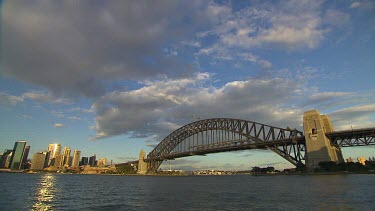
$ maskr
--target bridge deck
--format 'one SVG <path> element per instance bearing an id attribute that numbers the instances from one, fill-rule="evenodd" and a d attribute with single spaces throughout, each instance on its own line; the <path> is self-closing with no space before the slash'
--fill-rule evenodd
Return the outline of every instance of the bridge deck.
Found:
<path id="1" fill-rule="evenodd" d="M 147 162 L 152 160 L 157 161 L 170 160 L 178 158 L 198 155 L 199 156 L 205 156 L 206 154 L 223 152 L 244 150 L 251 149 L 267 149 L 270 147 L 280 146 L 282 145 L 303 144 L 305 141 L 305 137 L 304 136 L 300 137 L 296 137 L 292 139 L 290 138 L 274 141 L 258 142 L 256 143 L 244 140 L 233 140 L 210 144 L 194 146 L 189 149 L 189 151 L 179 152 L 171 152 L 167 155 L 161 157 L 149 158 L 145 160 Z M 362 146 L 371 145 L 375 145 L 375 128 L 364 128 L 362 129 L 347 130 L 339 131 L 335 131 L 330 133 L 326 133 L 326 136 L 335 144 L 341 147 Z M 130 163 L 134 164 L 138 163 L 138 161 L 131 161 Z"/>
<path id="2" fill-rule="evenodd" d="M 326 133 L 326 136 L 330 139 L 333 144 L 337 144 L 338 146 L 343 147 L 360 146 L 375 145 L 375 128 L 364 128 L 362 129 L 349 130 L 339 131 L 335 131 L 330 133 Z"/>

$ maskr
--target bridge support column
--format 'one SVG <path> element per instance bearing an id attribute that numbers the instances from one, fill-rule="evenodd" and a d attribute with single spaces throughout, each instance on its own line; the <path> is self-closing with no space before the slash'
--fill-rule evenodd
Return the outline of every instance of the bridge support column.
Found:
<path id="1" fill-rule="evenodd" d="M 140 174 L 146 174 L 147 172 L 147 162 L 144 161 L 145 157 L 146 159 L 146 154 L 144 150 L 142 149 L 140 152 L 139 157 L 138 168 L 137 173 Z"/>
<path id="2" fill-rule="evenodd" d="M 331 142 L 325 135 L 326 132 L 332 132 L 333 128 L 332 124 L 329 119 L 327 115 L 322 115 L 316 110 L 312 110 L 304 113 L 303 120 L 303 124 L 306 143 L 306 167 L 310 170 L 319 167 L 319 162 L 323 162 L 332 161 L 338 163 L 344 162 L 342 154 L 341 149 L 337 146 L 332 145 Z"/>

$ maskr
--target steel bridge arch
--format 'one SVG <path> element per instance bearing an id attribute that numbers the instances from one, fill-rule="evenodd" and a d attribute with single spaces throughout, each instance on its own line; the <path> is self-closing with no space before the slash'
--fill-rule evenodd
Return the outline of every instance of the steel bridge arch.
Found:
<path id="1" fill-rule="evenodd" d="M 226 118 L 215 118 L 211 119 L 208 119 L 196 121 L 181 127 L 171 133 L 160 142 L 147 156 L 148 168 L 148 172 L 156 172 L 159 167 L 164 160 L 193 155 L 197 153 L 207 154 L 217 152 L 241 150 L 258 148 L 269 149 L 275 152 L 296 166 L 304 165 L 305 157 L 305 145 L 303 133 L 295 129 L 286 129 L 267 125 L 245 120 Z M 204 150 L 200 153 L 199 150 L 191 150 L 173 154 L 171 152 L 181 143 L 191 137 L 197 135 L 207 133 L 209 131 L 225 131 L 245 139 L 237 140 L 227 140 L 220 143 L 220 147 L 211 147 L 210 150 Z M 203 148 L 210 146 L 202 141 L 201 145 L 197 145 L 193 146 Z"/>

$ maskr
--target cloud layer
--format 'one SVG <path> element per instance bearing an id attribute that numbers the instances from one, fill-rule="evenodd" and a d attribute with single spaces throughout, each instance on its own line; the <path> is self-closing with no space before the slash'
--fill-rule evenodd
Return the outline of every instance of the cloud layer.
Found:
<path id="1" fill-rule="evenodd" d="M 318 48 L 334 28 L 341 27 L 350 22 L 351 16 L 344 12 L 324 6 L 325 1 L 289 1 L 261 2 L 238 9 L 231 2 L 219 4 L 209 1 L 180 2 L 172 1 L 125 1 L 97 3 L 87 1 L 73 2 L 37 1 L 32 3 L 4 2 L 2 17 L 2 61 L 0 71 L 1 76 L 13 77 L 47 91 L 27 91 L 17 97 L 0 91 L 0 103 L 11 107 L 27 101 L 53 105 L 66 106 L 73 105 L 77 96 L 86 96 L 93 105 L 91 109 L 68 108 L 64 111 L 47 111 L 56 117 L 80 120 L 79 112 L 93 114 L 95 119 L 96 140 L 124 134 L 145 138 L 153 145 L 167 134 L 191 121 L 197 116 L 204 118 L 227 117 L 246 119 L 277 126 L 301 127 L 302 111 L 315 108 L 330 111 L 339 129 L 349 125 L 345 119 L 350 119 L 352 124 L 363 121 L 367 124 L 369 117 L 374 113 L 372 96 L 363 97 L 354 92 L 320 90 L 309 83 L 311 79 L 308 69 L 294 70 L 275 66 L 274 61 L 269 58 L 269 52 L 281 51 L 286 54 L 293 52 L 308 51 Z M 228 68 L 224 74 L 234 78 L 216 77 L 216 71 L 210 65 L 218 61 L 225 61 Z M 364 1 L 346 5 L 352 9 L 373 8 L 374 4 Z M 236 68 L 242 65 L 246 67 L 250 64 L 255 64 L 255 68 L 248 68 L 234 79 Z M 137 83 L 128 89 L 123 88 L 132 83 Z"/>
<path id="2" fill-rule="evenodd" d="M 27 82 L 48 88 L 57 93 L 68 95 L 77 95 L 82 94 L 90 97 L 101 96 L 105 91 L 106 85 L 109 81 L 118 80 L 138 80 L 166 74 L 176 77 L 191 73 L 191 65 L 177 58 L 172 58 L 161 51 L 168 43 L 182 41 L 189 34 L 201 26 L 214 22 L 221 12 L 221 7 L 212 3 L 162 1 L 151 4 L 147 1 L 122 1 L 107 3 L 95 3 L 87 1 L 75 2 L 59 2 L 39 1 L 24 4 L 13 1 L 6 1 L 3 6 L 2 20 L 3 58 L 1 73 Z M 181 24 L 186 22 L 190 24 Z"/>
<path id="3" fill-rule="evenodd" d="M 145 82 L 144 87 L 136 90 L 121 92 L 113 92 L 104 96 L 93 105 L 97 114 L 96 121 L 97 138 L 102 138 L 115 135 L 124 134 L 129 134 L 139 137 L 147 137 L 157 133 L 159 139 L 181 126 L 194 120 L 193 117 L 198 116 L 202 118 L 227 117 L 255 120 L 265 123 L 269 122 L 274 124 L 291 123 L 298 123 L 289 121 L 299 115 L 298 111 L 294 110 L 283 109 L 282 104 L 286 102 L 294 92 L 299 85 L 293 81 L 279 78 L 271 79 L 253 79 L 245 81 L 235 81 L 218 88 L 212 87 L 201 87 L 212 78 L 206 73 L 199 73 L 195 77 L 176 80 L 170 79 L 166 79 L 161 81 Z"/>
<path id="4" fill-rule="evenodd" d="M 192 53 L 196 56 L 211 56 L 215 58 L 236 60 L 258 64 L 264 70 L 273 66 L 271 62 L 251 51 L 255 49 L 279 48 L 286 51 L 317 47 L 329 31 L 329 23 L 324 23 L 321 17 L 322 9 L 322 1 L 282 1 L 274 4 L 262 3 L 238 10 L 234 9 L 231 4 L 217 4 L 210 1 L 200 2 L 155 1 L 152 5 L 147 1 L 122 1 L 107 3 L 95 3 L 87 1 L 73 2 L 60 2 L 38 1 L 26 4 L 7 0 L 3 5 L 2 24 L 3 53 L 1 73 L 6 76 L 13 77 L 23 81 L 47 88 L 56 94 L 69 96 L 80 95 L 91 97 L 98 97 L 103 95 L 112 81 L 142 80 L 151 79 L 157 76 L 166 75 L 170 78 L 177 78 L 190 76 L 199 69 L 199 64 L 186 60 Z M 332 10 L 328 13 L 332 24 L 349 19 L 344 13 Z M 346 18 L 334 19 L 338 15 Z"/>

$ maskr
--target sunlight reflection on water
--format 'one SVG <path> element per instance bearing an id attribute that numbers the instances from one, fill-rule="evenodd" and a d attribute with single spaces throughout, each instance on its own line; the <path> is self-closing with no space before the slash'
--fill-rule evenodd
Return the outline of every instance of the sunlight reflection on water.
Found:
<path id="1" fill-rule="evenodd" d="M 35 202 L 33 206 L 32 210 L 52 210 L 53 199 L 54 200 L 55 199 L 57 190 L 55 186 L 56 179 L 54 174 L 47 174 L 42 177 L 41 178 L 39 182 L 39 186 L 35 194 L 35 199 L 34 197 Z"/>

